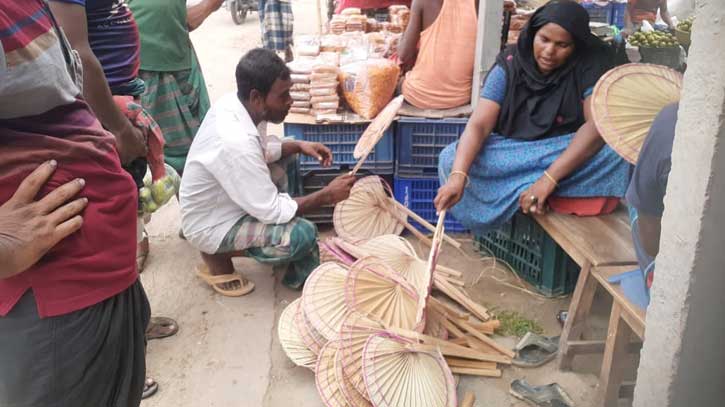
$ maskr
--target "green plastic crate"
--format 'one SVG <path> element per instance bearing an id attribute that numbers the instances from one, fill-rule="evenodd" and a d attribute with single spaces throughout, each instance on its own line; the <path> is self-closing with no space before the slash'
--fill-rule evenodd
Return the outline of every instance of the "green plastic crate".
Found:
<path id="1" fill-rule="evenodd" d="M 538 292 L 548 297 L 554 297 L 571 293 L 575 286 L 580 268 L 536 222 L 533 218 L 517 213 L 511 221 L 498 230 L 490 232 L 483 236 L 477 236 L 476 240 L 480 248 L 507 262 L 520 277 L 534 286 Z"/>

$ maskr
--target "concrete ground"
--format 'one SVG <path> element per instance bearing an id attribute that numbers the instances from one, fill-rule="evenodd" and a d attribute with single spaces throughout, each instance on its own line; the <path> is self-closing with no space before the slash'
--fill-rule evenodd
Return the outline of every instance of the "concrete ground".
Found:
<path id="1" fill-rule="evenodd" d="M 276 320 L 285 306 L 301 294 L 281 285 L 269 266 L 260 265 L 249 259 L 238 259 L 236 266 L 255 282 L 256 288 L 252 294 L 239 298 L 228 298 L 216 294 L 193 274 L 201 260 L 197 252 L 177 236 L 179 228 L 179 210 L 175 200 L 155 214 L 149 225 L 151 252 L 142 280 L 152 305 L 153 315 L 174 317 L 180 324 L 180 332 L 173 337 L 149 342 L 148 350 L 148 373 L 160 383 L 160 392 L 143 403 L 143 407 L 288 407 L 294 402 L 295 407 L 321 406 L 311 371 L 294 366 L 284 355 L 276 337 Z M 479 302 L 505 310 L 518 311 L 541 324 L 548 335 L 558 335 L 561 329 L 554 318 L 555 312 L 568 307 L 568 299 L 545 299 L 514 288 L 522 285 L 501 267 L 492 268 L 490 260 L 480 260 L 472 249 L 470 237 L 464 236 L 467 257 L 447 249 L 441 263 L 465 272 L 468 292 Z M 228 91 L 235 91 L 234 66 L 243 52 L 260 44 L 256 12 L 241 26 L 234 25 L 228 12 L 223 8 L 211 16 L 192 36 L 206 79 L 212 102 Z M 593 405 L 598 365 L 596 359 L 583 358 L 575 363 L 576 373 L 560 373 L 552 364 L 538 369 L 526 370 L 506 368 L 502 379 L 461 378 L 459 394 L 469 390 L 477 395 L 477 406 L 501 407 L 527 405 L 510 396 L 507 391 L 511 380 L 522 377 L 535 384 L 560 383 L 581 407 Z M 315 3 L 311 0 L 293 0 L 297 33 L 314 32 L 316 26 Z M 512 346 L 516 338 L 500 338 Z M 598 337 L 604 333 L 600 327 L 597 331 Z M 598 308 L 606 309 L 607 304 L 601 304 Z"/>

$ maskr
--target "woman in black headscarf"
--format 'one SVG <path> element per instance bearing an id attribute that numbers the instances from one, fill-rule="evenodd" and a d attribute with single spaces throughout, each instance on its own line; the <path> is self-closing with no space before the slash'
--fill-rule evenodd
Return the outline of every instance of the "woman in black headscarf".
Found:
<path id="1" fill-rule="evenodd" d="M 589 15 L 578 3 L 567 0 L 549 2 L 535 12 L 527 26 L 523 29 L 516 45 L 508 48 L 500 54 L 486 79 L 479 103 L 459 141 L 447 147 L 440 155 L 439 172 L 442 185 L 434 202 L 438 211 L 450 208 L 454 216 L 472 230 L 482 232 L 498 227 L 511 218 L 519 207 L 525 212 L 542 213 L 545 209 L 548 198 L 553 194 L 563 197 L 620 197 L 624 195 L 628 179 L 628 165 L 605 145 L 591 119 L 589 97 L 595 84 L 610 66 L 611 57 L 605 45 L 589 31 Z"/>

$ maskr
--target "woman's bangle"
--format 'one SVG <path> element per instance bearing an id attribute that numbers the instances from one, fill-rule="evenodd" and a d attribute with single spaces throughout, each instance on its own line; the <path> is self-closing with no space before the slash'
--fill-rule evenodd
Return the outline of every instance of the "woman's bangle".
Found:
<path id="1" fill-rule="evenodd" d="M 547 172 L 549 171 L 544 171 L 544 175 L 557 187 L 559 186 L 558 181 L 552 176 Z"/>
<path id="2" fill-rule="evenodd" d="M 468 187 L 470 184 L 470 179 L 467 173 L 464 172 L 459 170 L 455 170 L 457 171 L 452 171 L 449 175 L 449 180 L 450 178 L 450 177 L 456 174 L 462 175 L 464 176 L 466 181 L 466 185 L 464 186 Z"/>

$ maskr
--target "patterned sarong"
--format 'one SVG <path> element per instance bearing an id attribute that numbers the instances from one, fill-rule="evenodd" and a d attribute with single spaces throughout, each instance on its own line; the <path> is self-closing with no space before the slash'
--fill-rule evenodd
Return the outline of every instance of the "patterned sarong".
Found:
<path id="1" fill-rule="evenodd" d="M 262 34 L 262 39 L 264 48 L 277 51 L 285 51 L 293 43 L 293 30 L 294 20 L 290 0 L 265 0 L 260 2 L 260 8 L 259 15 Z"/>

